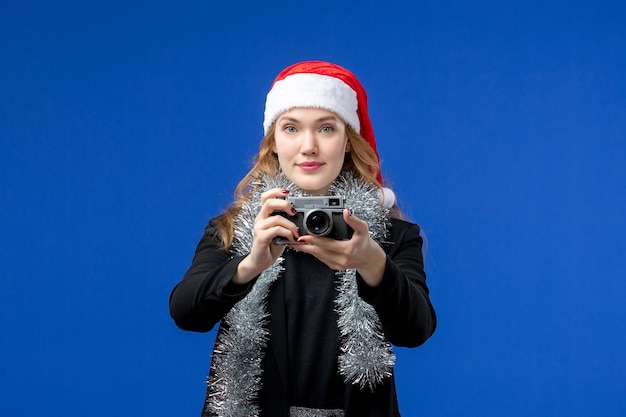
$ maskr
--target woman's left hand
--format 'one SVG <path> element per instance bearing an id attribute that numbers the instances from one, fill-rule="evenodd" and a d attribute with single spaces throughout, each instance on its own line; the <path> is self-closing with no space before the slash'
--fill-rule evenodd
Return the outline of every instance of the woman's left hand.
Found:
<path id="1" fill-rule="evenodd" d="M 354 231 L 352 238 L 348 240 L 337 240 L 309 235 L 299 237 L 297 242 L 306 243 L 301 245 L 292 245 L 291 248 L 301 252 L 309 253 L 314 256 L 334 270 L 356 269 L 366 283 L 372 287 L 377 287 L 381 283 L 386 263 L 386 254 L 379 244 L 370 237 L 367 223 L 351 214 L 348 209 L 344 209 L 343 217 L 346 222 Z"/>

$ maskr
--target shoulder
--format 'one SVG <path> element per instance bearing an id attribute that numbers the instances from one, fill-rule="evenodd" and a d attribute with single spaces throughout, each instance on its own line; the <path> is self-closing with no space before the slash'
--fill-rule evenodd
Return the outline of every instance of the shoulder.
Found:
<path id="1" fill-rule="evenodd" d="M 196 250 L 197 251 L 210 248 L 213 249 L 222 249 L 222 234 L 220 233 L 224 220 L 223 215 L 219 215 L 210 219 L 203 232 L 202 238 L 201 239 Z"/>
<path id="2" fill-rule="evenodd" d="M 203 234 L 205 237 L 209 236 L 216 237 L 214 236 L 219 236 L 219 231 L 223 221 L 223 215 L 217 215 L 217 216 L 210 218 L 207 225 L 206 226 Z"/>
<path id="3" fill-rule="evenodd" d="M 204 231 L 209 230 L 214 230 L 220 227 L 220 226 L 224 220 L 224 214 L 220 214 L 211 218 L 210 219 Z"/>
<path id="4" fill-rule="evenodd" d="M 416 232 L 417 234 L 421 234 L 421 229 L 419 225 L 415 223 L 405 220 L 394 218 L 390 218 L 391 226 L 390 231 L 392 234 L 397 233 L 401 233 L 403 234 L 409 232 Z"/>
<path id="5" fill-rule="evenodd" d="M 393 218 L 392 219 L 388 237 L 386 246 L 388 251 L 393 252 L 400 250 L 403 248 L 416 247 L 420 248 L 423 253 L 426 246 L 426 237 L 421 227 L 417 224 L 409 221 Z"/>

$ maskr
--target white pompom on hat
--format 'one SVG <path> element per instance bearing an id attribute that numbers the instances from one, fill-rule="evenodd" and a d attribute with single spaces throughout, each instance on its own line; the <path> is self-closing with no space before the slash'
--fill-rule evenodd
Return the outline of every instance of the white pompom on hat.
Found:
<path id="1" fill-rule="evenodd" d="M 355 76 L 348 70 L 338 65 L 322 61 L 305 61 L 290 66 L 283 70 L 275 79 L 266 99 L 263 127 L 265 134 L 282 113 L 296 107 L 315 108 L 323 109 L 333 112 L 339 116 L 368 142 L 380 163 L 380 158 L 377 151 L 376 142 L 367 107 L 367 96 L 364 88 Z M 383 188 L 380 196 L 382 205 L 387 208 L 391 208 L 396 200 L 394 192 L 388 188 Z M 379 169 L 377 176 L 378 183 L 382 186 L 382 176 Z"/>

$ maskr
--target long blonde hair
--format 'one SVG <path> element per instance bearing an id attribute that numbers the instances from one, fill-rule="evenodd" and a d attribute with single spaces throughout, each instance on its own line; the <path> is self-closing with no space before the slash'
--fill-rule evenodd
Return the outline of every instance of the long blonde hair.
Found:
<path id="1" fill-rule="evenodd" d="M 249 191 L 251 184 L 258 180 L 265 175 L 276 176 L 279 172 L 280 168 L 277 155 L 272 150 L 275 143 L 275 123 L 269 129 L 259 146 L 259 151 L 254 160 L 254 165 L 238 184 L 235 190 L 233 202 L 218 219 L 218 233 L 221 238 L 223 250 L 228 250 L 233 241 L 233 227 L 235 219 L 244 203 L 249 199 Z M 350 126 L 346 124 L 346 133 L 348 141 L 349 150 L 346 154 L 342 170 L 352 172 L 380 188 L 383 187 L 376 178 L 380 168 L 378 158 L 368 143 Z M 402 218 L 402 214 L 395 204 L 390 211 L 391 217 Z"/>

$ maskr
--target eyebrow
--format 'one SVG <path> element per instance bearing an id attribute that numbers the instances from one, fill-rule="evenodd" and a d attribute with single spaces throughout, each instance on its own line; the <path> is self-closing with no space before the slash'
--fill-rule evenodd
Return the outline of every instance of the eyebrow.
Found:
<path id="1" fill-rule="evenodd" d="M 326 116 L 313 121 L 316 123 L 321 123 L 329 121 L 333 121 L 337 122 L 339 120 L 337 116 Z M 292 117 L 286 116 L 282 116 L 278 119 L 280 122 L 285 121 L 295 123 L 299 123 L 302 121 L 300 120 Z"/>

